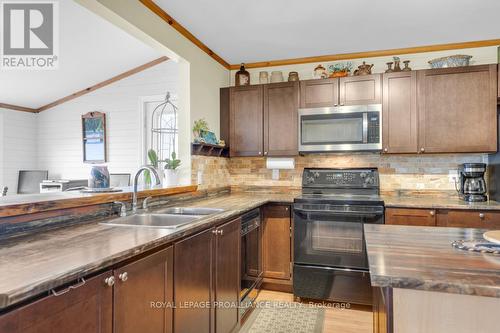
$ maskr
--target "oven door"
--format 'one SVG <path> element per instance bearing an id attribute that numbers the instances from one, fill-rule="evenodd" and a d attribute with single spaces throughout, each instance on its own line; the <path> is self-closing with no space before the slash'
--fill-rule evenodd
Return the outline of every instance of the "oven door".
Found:
<path id="1" fill-rule="evenodd" d="M 380 105 L 364 105 L 362 106 L 351 106 L 328 108 L 299 109 L 299 151 L 304 152 L 335 151 L 372 150 L 381 150 L 381 129 L 380 125 L 381 109 Z"/>
<path id="2" fill-rule="evenodd" d="M 302 265 L 314 265 L 328 267 L 335 267 L 368 270 L 368 265 L 364 240 L 363 223 L 384 223 L 384 206 L 338 205 L 314 204 L 297 203 L 294 206 L 294 263 Z"/>

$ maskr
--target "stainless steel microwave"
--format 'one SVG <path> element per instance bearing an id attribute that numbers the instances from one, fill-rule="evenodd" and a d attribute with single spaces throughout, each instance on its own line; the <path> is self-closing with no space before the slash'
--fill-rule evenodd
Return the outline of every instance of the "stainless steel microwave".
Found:
<path id="1" fill-rule="evenodd" d="M 382 124 L 381 120 L 382 116 L 382 104 L 348 106 L 317 108 L 299 109 L 298 123 L 299 152 L 320 152 L 343 151 L 366 151 L 381 150 L 382 146 Z"/>

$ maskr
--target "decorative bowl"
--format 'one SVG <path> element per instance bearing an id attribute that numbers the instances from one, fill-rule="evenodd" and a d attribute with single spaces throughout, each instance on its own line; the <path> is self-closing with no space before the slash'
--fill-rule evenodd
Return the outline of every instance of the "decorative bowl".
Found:
<path id="1" fill-rule="evenodd" d="M 469 62 L 472 57 L 473 56 L 467 55 L 454 55 L 450 56 L 434 59 L 428 62 L 430 64 L 431 68 L 438 68 L 455 67 L 468 66 Z"/>

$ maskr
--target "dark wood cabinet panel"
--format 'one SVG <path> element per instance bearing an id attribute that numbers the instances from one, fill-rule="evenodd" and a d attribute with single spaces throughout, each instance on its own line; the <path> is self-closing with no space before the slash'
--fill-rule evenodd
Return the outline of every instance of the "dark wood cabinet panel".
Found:
<path id="1" fill-rule="evenodd" d="M 230 136 L 230 88 L 228 87 L 226 88 L 221 88 L 220 91 L 220 140 L 224 140 L 227 147 L 231 147 Z"/>
<path id="2" fill-rule="evenodd" d="M 0 333 L 45 333 L 62 332 L 83 333 L 93 332 L 106 333 L 112 333 L 112 308 L 113 288 L 106 285 L 104 280 L 113 275 L 110 271 L 89 279 L 82 285 L 57 296 L 53 295 L 46 297 L 4 315 L 0 316 Z"/>
<path id="3" fill-rule="evenodd" d="M 215 262 L 215 303 L 216 301 L 215 315 L 216 333 L 228 333 L 232 332 L 238 327 L 239 321 L 239 313 L 237 305 L 239 301 L 240 281 L 240 277 L 239 273 L 241 221 L 237 219 L 221 226 L 216 229 L 215 245 L 216 249 Z"/>
<path id="4" fill-rule="evenodd" d="M 230 88 L 230 156 L 263 156 L 263 85 L 256 85 L 254 86 L 242 86 Z"/>
<path id="5" fill-rule="evenodd" d="M 174 310 L 174 332 L 190 333 L 209 332 L 214 332 L 213 326 L 212 311 L 209 306 L 203 307 L 206 304 L 211 304 L 213 300 L 212 289 L 212 273 L 213 233 L 214 229 L 210 229 L 185 239 L 179 242 L 174 245 L 174 298 L 176 306 Z M 193 307 L 188 305 L 193 303 Z"/>
<path id="6" fill-rule="evenodd" d="M 428 153 L 460 152 L 494 152 L 497 148 L 497 113 L 496 109 L 497 89 L 497 71 L 496 64 L 455 68 L 437 69 L 418 71 L 417 83 L 418 90 L 419 146 L 420 151 Z"/>
<path id="7" fill-rule="evenodd" d="M 340 84 L 339 105 L 351 105 L 374 104 L 381 104 L 381 74 L 372 74 L 374 75 L 356 76 L 352 76 L 340 78 Z"/>
<path id="8" fill-rule="evenodd" d="M 339 79 L 332 78 L 330 79 L 312 80 L 308 80 L 300 81 L 300 107 L 305 108 L 330 107 L 338 105 Z"/>
<path id="9" fill-rule="evenodd" d="M 419 209 L 397 208 L 387 208 L 385 212 L 385 224 L 400 225 L 428 226 L 436 226 L 436 210 L 432 209 Z"/>
<path id="10" fill-rule="evenodd" d="M 373 333 L 393 333 L 392 305 L 392 288 L 385 288 L 373 287 Z"/>
<path id="11" fill-rule="evenodd" d="M 285 280 L 290 281 L 291 279 L 291 226 L 291 219 L 290 206 L 286 205 L 268 205 L 263 208 L 263 229 L 262 236 L 263 258 L 263 274 L 264 278 Z"/>
<path id="12" fill-rule="evenodd" d="M 287 82 L 283 83 L 268 84 L 264 86 L 264 156 L 293 156 L 298 154 L 298 114 L 299 92 L 299 82 Z"/>
<path id="13" fill-rule="evenodd" d="M 163 302 L 163 304 L 173 303 L 173 247 L 168 248 L 119 268 L 114 273 L 115 279 L 114 302 L 114 333 L 155 332 L 172 332 L 172 307 L 157 307 L 151 306 L 151 302 Z"/>
<path id="14" fill-rule="evenodd" d="M 383 114 L 382 118 L 383 124 L 383 153 L 418 153 L 417 100 L 417 76 L 415 71 L 409 72 L 402 72 L 383 74 Z"/>
<path id="15" fill-rule="evenodd" d="M 500 228 L 500 211 L 488 211 L 446 210 L 439 210 L 437 216 L 437 225 L 444 227 L 478 228 L 491 229 L 496 229 Z"/>

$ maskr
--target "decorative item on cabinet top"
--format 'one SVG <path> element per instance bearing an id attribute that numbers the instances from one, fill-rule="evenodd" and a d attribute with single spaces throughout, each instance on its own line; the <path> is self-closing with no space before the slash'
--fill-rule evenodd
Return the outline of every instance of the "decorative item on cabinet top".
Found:
<path id="1" fill-rule="evenodd" d="M 294 71 L 290 71 L 292 72 L 289 72 L 288 81 L 291 82 L 299 81 L 299 76 L 298 72 Z"/>
<path id="2" fill-rule="evenodd" d="M 313 74 L 313 78 L 316 79 L 323 79 L 328 77 L 328 74 L 326 69 L 320 64 L 314 69 Z"/>
<path id="3" fill-rule="evenodd" d="M 263 71 L 259 72 L 259 83 L 261 84 L 265 84 L 269 83 L 269 76 L 267 71 Z"/>
<path id="4" fill-rule="evenodd" d="M 273 83 L 283 82 L 284 80 L 283 73 L 280 71 L 272 71 L 271 76 L 270 82 Z"/>
<path id="5" fill-rule="evenodd" d="M 374 64 L 368 65 L 364 60 L 361 66 L 360 64 L 358 67 L 359 68 L 354 71 L 353 75 L 356 76 L 365 75 L 369 75 L 373 73 L 371 72 L 373 65 Z"/>
<path id="6" fill-rule="evenodd" d="M 242 63 L 240 67 L 239 71 L 236 72 L 235 77 L 235 85 L 238 86 L 250 85 L 250 76 L 249 72 L 245 69 L 244 63 Z"/>
<path id="7" fill-rule="evenodd" d="M 428 63 L 430 64 L 431 68 L 439 68 L 456 67 L 469 66 L 470 59 L 473 57 L 469 55 L 453 55 L 451 56 L 443 57 L 434 59 L 429 61 Z"/>
<path id="8" fill-rule="evenodd" d="M 336 63 L 328 66 L 329 76 L 331 78 L 340 77 L 344 77 L 348 76 L 351 71 L 353 66 L 352 62 L 349 61 L 347 62 Z"/>

